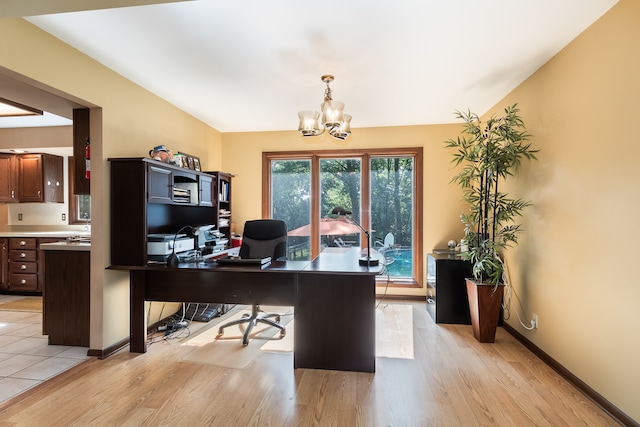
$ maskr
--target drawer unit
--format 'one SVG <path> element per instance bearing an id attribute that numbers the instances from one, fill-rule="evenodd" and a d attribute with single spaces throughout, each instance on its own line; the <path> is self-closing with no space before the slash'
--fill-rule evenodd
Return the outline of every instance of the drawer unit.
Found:
<path id="1" fill-rule="evenodd" d="M 65 240 L 60 238 L 15 238 L 3 239 L 3 241 L 9 243 L 3 246 L 3 262 L 6 270 L 0 272 L 0 289 L 14 292 L 43 292 L 44 288 L 44 258 L 42 252 L 39 248 L 39 244 Z"/>
<path id="2" fill-rule="evenodd" d="M 38 281 L 37 246 L 37 239 L 33 238 L 12 238 L 10 241 L 9 284 L 9 289 L 13 290 L 38 291 Z"/>

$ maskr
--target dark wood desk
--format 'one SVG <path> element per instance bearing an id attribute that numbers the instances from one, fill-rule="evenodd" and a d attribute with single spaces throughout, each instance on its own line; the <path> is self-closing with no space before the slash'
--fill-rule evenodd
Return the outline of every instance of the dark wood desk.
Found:
<path id="1" fill-rule="evenodd" d="M 181 264 L 177 269 L 159 265 L 135 266 L 111 266 L 110 269 L 130 270 L 130 351 L 142 353 L 146 352 L 145 301 L 166 301 L 177 302 L 190 301 L 293 306 L 295 323 L 294 348 L 294 368 L 307 368 L 370 372 L 375 372 L 375 275 L 380 273 L 382 266 L 368 268 L 359 266 L 360 248 L 329 248 L 313 261 L 273 262 L 265 268 L 254 266 L 219 266 L 213 261 Z"/>

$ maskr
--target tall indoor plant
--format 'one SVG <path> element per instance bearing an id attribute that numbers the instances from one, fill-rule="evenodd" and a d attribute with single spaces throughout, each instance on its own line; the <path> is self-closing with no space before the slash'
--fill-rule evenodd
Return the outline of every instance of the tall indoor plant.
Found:
<path id="1" fill-rule="evenodd" d="M 503 291 L 496 292 L 503 283 L 504 265 L 502 259 L 502 251 L 511 244 L 517 244 L 520 225 L 514 221 L 531 202 L 520 199 L 512 199 L 503 191 L 501 185 L 506 178 L 512 175 L 523 159 L 537 159 L 532 148 L 516 103 L 515 104 L 506 108 L 502 117 L 491 116 L 486 122 L 482 122 L 476 113 L 455 111 L 456 117 L 464 121 L 464 127 L 459 137 L 445 141 L 446 147 L 455 149 L 452 162 L 461 167 L 458 174 L 451 179 L 463 189 L 463 200 L 469 204 L 469 211 L 461 214 L 461 220 L 465 226 L 465 241 L 469 249 L 461 255 L 472 263 L 474 280 L 467 279 L 467 288 L 474 335 L 480 342 L 494 342 Z M 478 310 L 489 307 L 486 314 Z"/>

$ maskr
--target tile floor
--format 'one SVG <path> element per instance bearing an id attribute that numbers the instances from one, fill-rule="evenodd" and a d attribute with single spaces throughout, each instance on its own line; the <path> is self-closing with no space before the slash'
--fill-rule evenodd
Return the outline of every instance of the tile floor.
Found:
<path id="1" fill-rule="evenodd" d="M 2 310 L 2 304 L 22 298 L 14 295 L 0 295 L 0 403 L 9 399 L 49 379 L 89 358 L 86 354 L 88 349 L 83 347 L 48 345 L 48 337 L 42 334 L 42 313 Z"/>

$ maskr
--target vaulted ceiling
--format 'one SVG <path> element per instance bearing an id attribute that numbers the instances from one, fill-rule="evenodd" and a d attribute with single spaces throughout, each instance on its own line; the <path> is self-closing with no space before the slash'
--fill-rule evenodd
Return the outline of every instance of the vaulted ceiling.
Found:
<path id="1" fill-rule="evenodd" d="M 311 2 L 298 0 L 201 0 L 168 2 L 137 0 L 50 0 L 46 2 L 15 0 L 2 3 L 0 18 L 20 16 L 222 132 L 281 130 L 297 129 L 297 111 L 319 109 L 325 87 L 319 77 L 324 74 L 334 74 L 333 98 L 345 102 L 345 111 L 353 116 L 352 127 L 392 126 L 454 122 L 453 110 L 469 109 L 482 114 L 522 82 L 607 11 L 618 0 L 394 0 L 364 0 Z"/>

